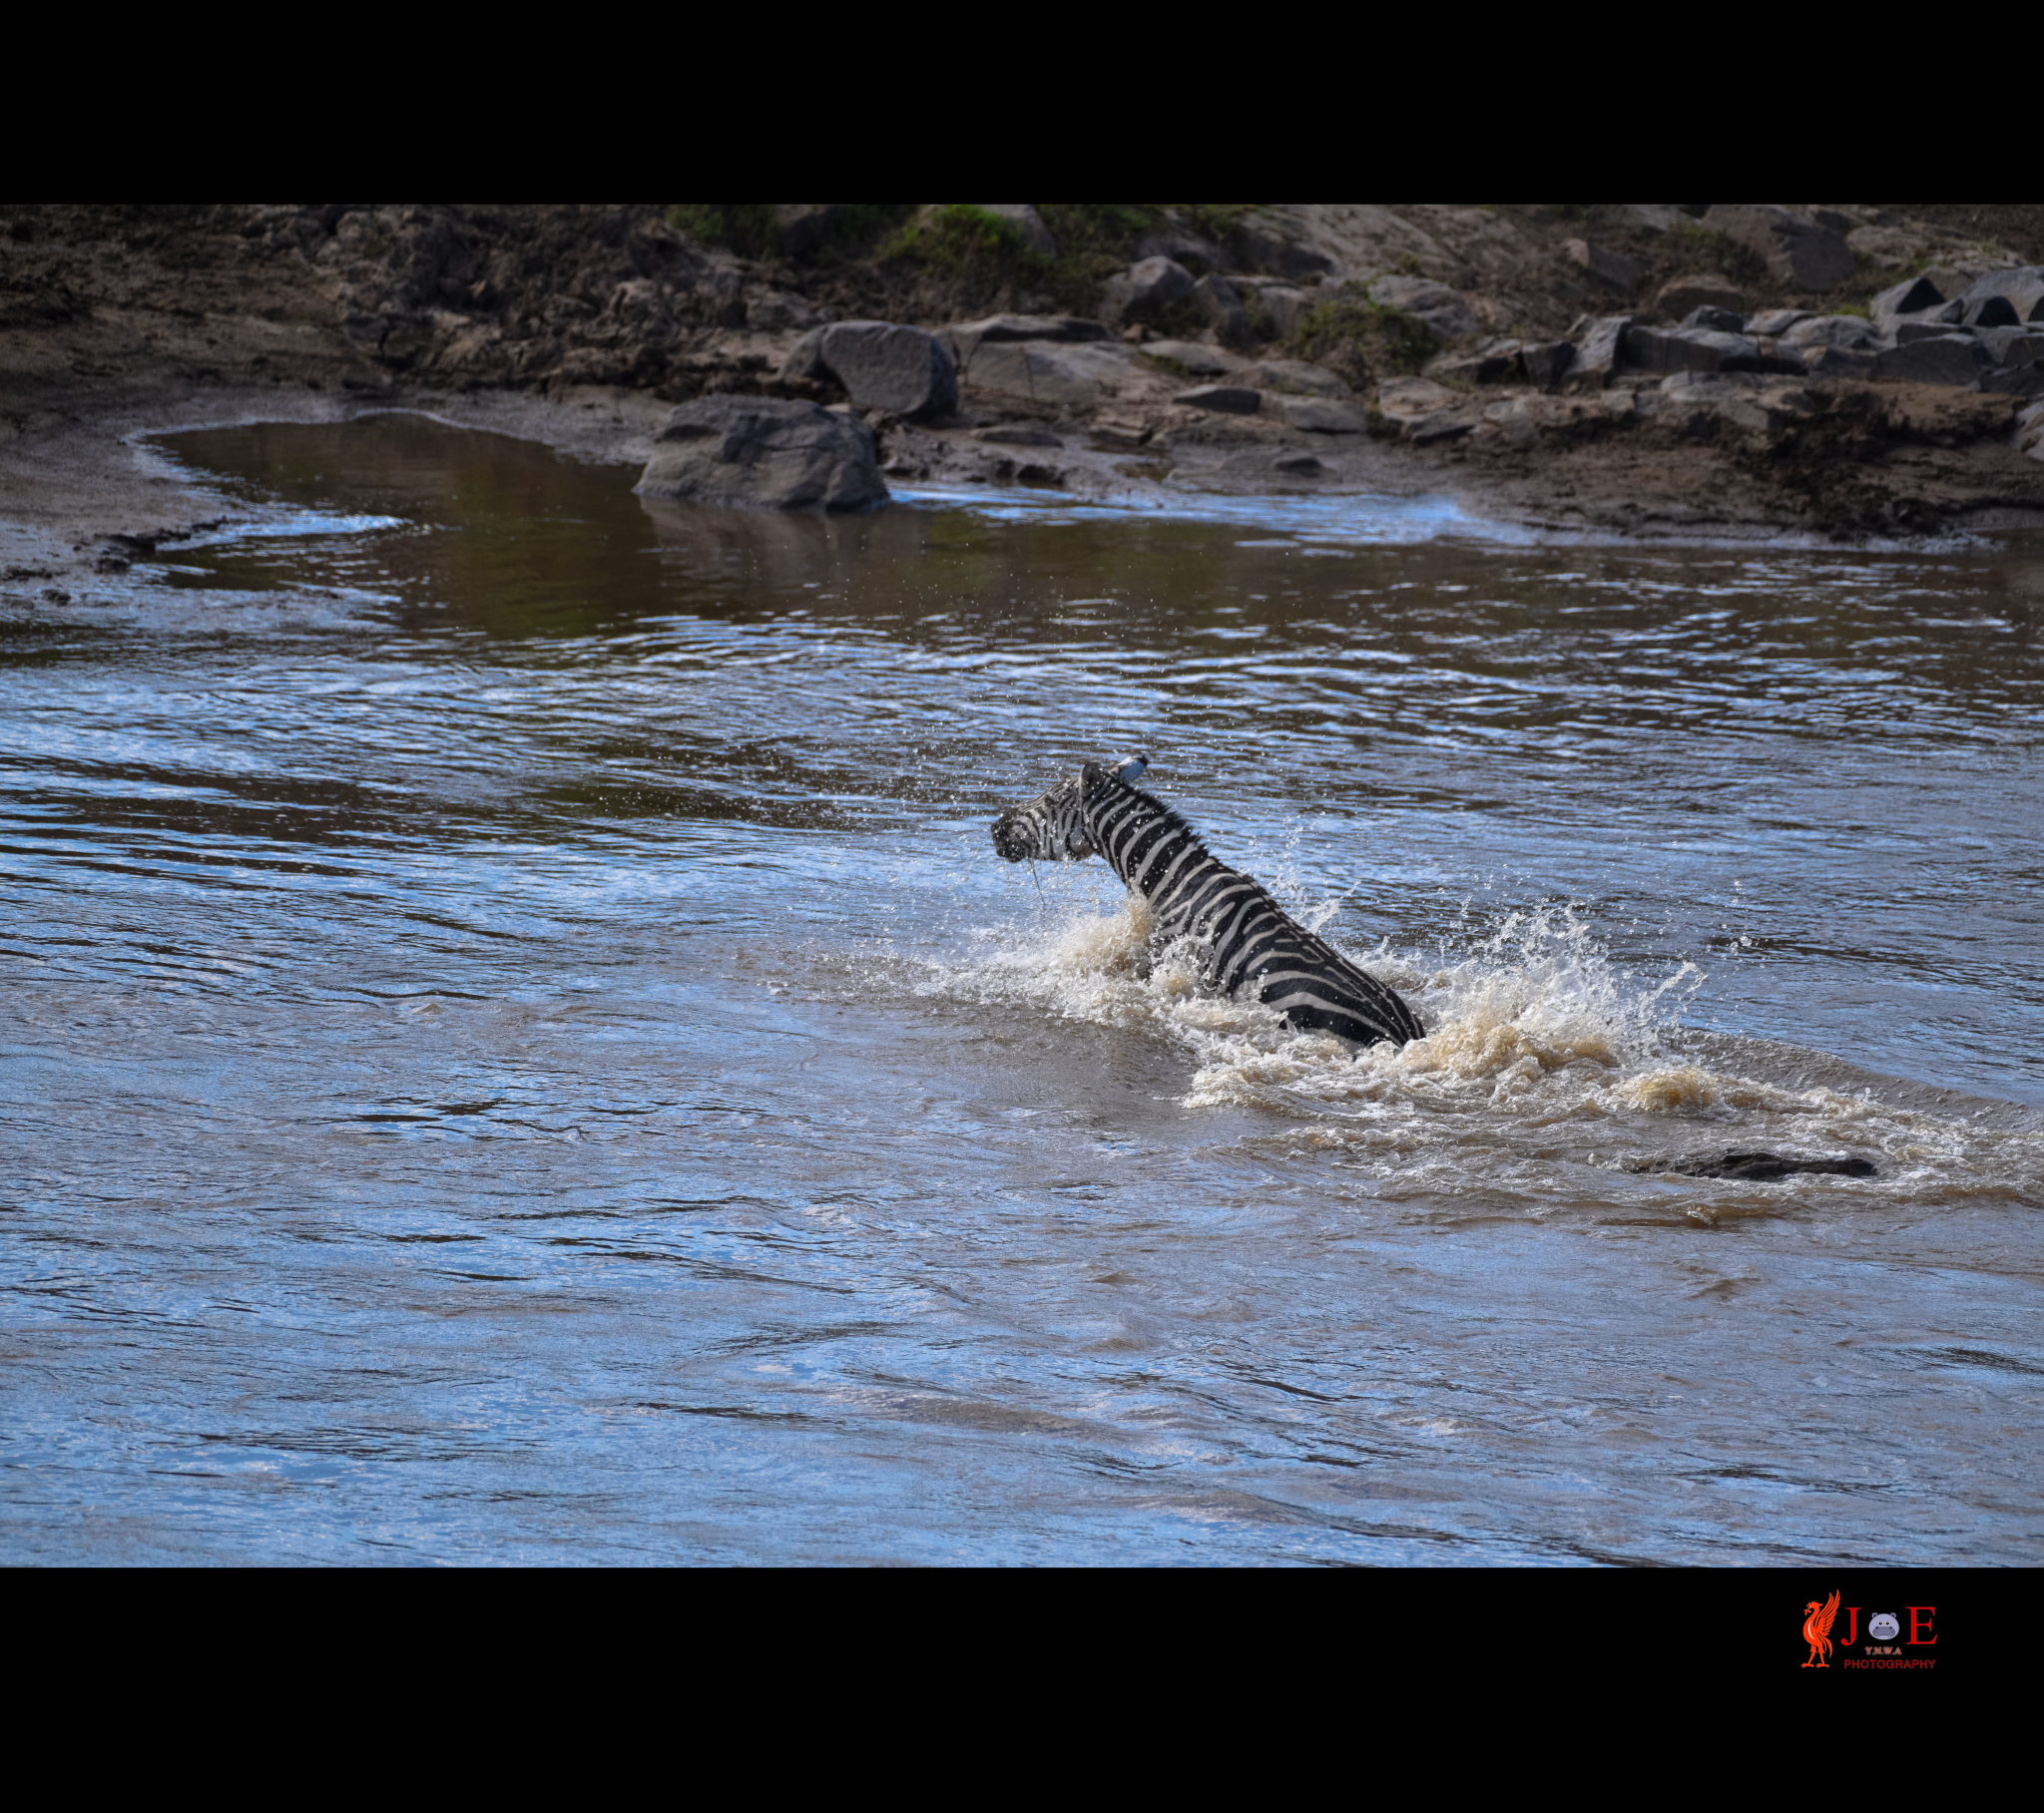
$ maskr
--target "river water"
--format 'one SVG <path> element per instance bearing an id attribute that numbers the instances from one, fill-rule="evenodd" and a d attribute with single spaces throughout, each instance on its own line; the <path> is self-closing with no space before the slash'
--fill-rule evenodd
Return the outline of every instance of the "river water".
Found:
<path id="1" fill-rule="evenodd" d="M 208 476 L 227 521 L 71 601 L 10 606 L 0 676 L 6 1193 L 0 1216 L 0 1556 L 17 1562 L 1499 1563 L 2043 1562 L 2039 1209 L 2044 1209 L 2044 881 L 2038 853 L 2044 550 L 1642 549 L 1534 544 L 1424 501 L 1187 499 L 1170 510 L 1084 508 L 1053 494 L 910 498 L 872 519 L 823 522 L 641 505 L 626 471 L 407 415 L 168 436 L 157 454 Z M 1285 1033 L 1265 1010 L 1203 994 L 1192 953 L 1155 949 L 1103 865 L 1004 865 L 988 823 L 1080 762 L 1143 747 L 1153 786 L 1309 923 L 1407 995 L 1430 1035 L 1398 1056 Z M 1746 1149 L 1872 1159 L 1877 1175 L 1737 1183 L 1642 1168 Z"/>

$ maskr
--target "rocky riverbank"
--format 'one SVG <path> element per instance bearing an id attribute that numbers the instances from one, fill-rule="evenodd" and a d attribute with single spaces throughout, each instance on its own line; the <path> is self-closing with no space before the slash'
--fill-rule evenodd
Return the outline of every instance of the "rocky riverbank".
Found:
<path id="1" fill-rule="evenodd" d="M 254 417 L 320 420 L 395 405 L 528 435 L 595 457 L 648 461 L 675 405 L 720 397 L 817 406 L 869 445 L 874 479 L 843 469 L 828 497 L 868 505 L 891 485 L 1032 485 L 1133 499 L 1180 490 L 1450 493 L 1475 512 L 1586 533 L 1869 537 L 2044 526 L 2044 209 L 1728 206 L 1508 210 L 1353 205 L 1170 209 L 1006 207 L 17 209 L 0 213 L 0 571 L 10 588 L 52 584 L 181 528 L 195 501 L 135 438 L 154 428 Z M 703 495 L 746 496 L 721 478 Z"/>

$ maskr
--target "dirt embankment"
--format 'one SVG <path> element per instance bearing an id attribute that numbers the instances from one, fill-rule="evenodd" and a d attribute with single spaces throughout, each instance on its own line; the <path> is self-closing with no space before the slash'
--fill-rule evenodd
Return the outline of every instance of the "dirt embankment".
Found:
<path id="1" fill-rule="evenodd" d="M 1475 510 L 1591 531 L 1680 535 L 1798 530 L 1846 537 L 2044 523 L 2044 462 L 2024 451 L 2027 381 L 1987 357 L 1972 382 L 1916 382 L 1868 363 L 1901 332 L 1892 320 L 1860 349 L 1806 322 L 1846 323 L 1919 274 L 1945 299 L 1996 270 L 2044 263 L 2044 210 L 1847 207 L 1790 211 L 1627 207 L 1535 210 L 1360 205 L 1242 208 L 617 207 L 578 208 L 334 207 L 0 209 L 0 573 L 16 584 L 115 557 L 108 538 L 177 531 L 192 498 L 123 439 L 152 428 L 256 417 L 323 420 L 380 407 L 417 407 L 589 453 L 639 460 L 670 403 L 733 389 L 857 407 L 828 368 L 789 357 L 811 328 L 850 317 L 905 322 L 935 331 L 960 362 L 957 407 L 920 422 L 866 408 L 895 481 L 1034 482 L 1096 492 L 1154 489 L 1453 491 Z M 1690 336 L 1650 342 L 1674 371 L 1630 364 L 1624 326 L 1594 371 L 1597 324 L 1617 321 Z M 2021 333 L 1962 321 L 1921 332 L 1976 337 L 2001 361 L 2023 358 Z M 1703 346 L 1713 322 L 1754 356 Z M 1024 323 L 989 334 L 971 328 L 1000 313 Z"/>

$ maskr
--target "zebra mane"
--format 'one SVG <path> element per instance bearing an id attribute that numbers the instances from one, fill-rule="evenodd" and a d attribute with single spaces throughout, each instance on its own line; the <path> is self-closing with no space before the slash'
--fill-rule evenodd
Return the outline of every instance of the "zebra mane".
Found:
<path id="1" fill-rule="evenodd" d="M 1153 816 L 1152 822 L 1162 822 L 1168 832 L 1182 830 L 1191 841 L 1199 857 L 1212 857 L 1202 835 L 1183 814 L 1144 788 L 1122 779 L 1117 771 L 1089 761 L 1082 771 L 1082 781 L 1090 793 L 1095 785 L 1114 788 L 1133 795 L 1145 805 Z"/>

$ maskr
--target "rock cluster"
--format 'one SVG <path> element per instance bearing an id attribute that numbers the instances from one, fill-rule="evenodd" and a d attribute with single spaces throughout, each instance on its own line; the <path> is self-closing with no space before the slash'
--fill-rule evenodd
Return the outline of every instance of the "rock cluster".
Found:
<path id="1" fill-rule="evenodd" d="M 1529 342 L 1500 336 L 1431 363 L 1427 374 L 1435 379 L 1480 384 L 1519 383 L 1571 392 L 1601 390 L 1625 374 L 1749 373 L 1935 384 L 2034 396 L 2044 394 L 2044 266 L 1995 270 L 1948 294 L 1929 273 L 1876 295 L 1864 316 L 1777 308 L 1750 315 L 1708 302 L 1698 304 L 1674 327 L 1657 326 L 1628 315 L 1585 316 L 1562 341 Z"/>

